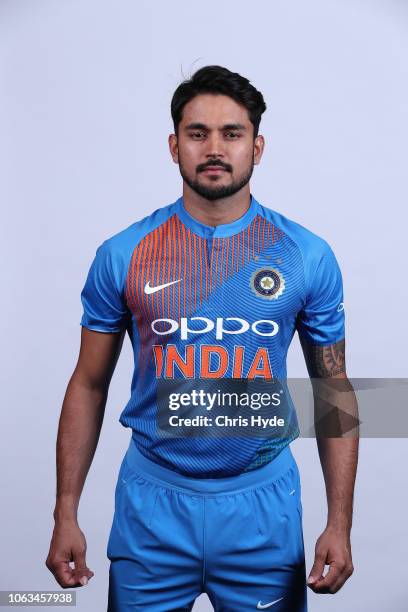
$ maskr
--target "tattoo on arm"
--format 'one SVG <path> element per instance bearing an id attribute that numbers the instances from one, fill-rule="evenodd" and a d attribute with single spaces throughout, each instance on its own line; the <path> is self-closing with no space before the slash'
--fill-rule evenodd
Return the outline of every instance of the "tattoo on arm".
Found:
<path id="1" fill-rule="evenodd" d="M 345 372 L 345 341 L 344 339 L 336 343 L 328 346 L 310 345 L 306 343 L 302 343 L 302 346 L 308 370 L 311 377 L 330 377 Z"/>

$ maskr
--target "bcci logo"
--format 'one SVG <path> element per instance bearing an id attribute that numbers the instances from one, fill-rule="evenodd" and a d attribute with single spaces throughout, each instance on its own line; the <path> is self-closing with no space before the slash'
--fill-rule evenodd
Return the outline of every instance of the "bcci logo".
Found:
<path id="1" fill-rule="evenodd" d="M 285 286 L 285 280 L 282 274 L 277 270 L 273 268 L 264 268 L 256 270 L 251 276 L 250 286 L 257 296 L 266 299 L 276 299 L 283 293 Z"/>

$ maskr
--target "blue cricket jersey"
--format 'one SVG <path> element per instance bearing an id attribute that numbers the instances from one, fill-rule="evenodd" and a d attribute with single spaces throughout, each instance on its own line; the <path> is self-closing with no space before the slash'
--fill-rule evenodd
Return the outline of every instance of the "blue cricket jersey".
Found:
<path id="1" fill-rule="evenodd" d="M 270 461 L 299 434 L 296 418 L 283 436 L 270 438 L 229 436 L 214 438 L 187 436 L 179 438 L 160 436 L 157 429 L 158 391 L 161 382 L 184 379 L 189 388 L 206 380 L 218 381 L 223 384 L 239 379 L 268 381 L 273 379 L 286 380 L 286 354 L 295 331 L 306 343 L 323 346 L 334 344 L 345 337 L 342 277 L 335 255 L 327 242 L 301 225 L 262 205 L 251 195 L 250 206 L 244 215 L 231 223 L 210 227 L 193 218 L 184 207 L 183 198 L 159 209 L 103 242 L 97 250 L 81 294 L 83 310 L 81 325 L 95 331 L 113 333 L 127 330 L 134 350 L 134 372 L 131 384 L 131 396 L 120 417 L 122 425 L 130 428 L 138 448 L 145 457 L 179 473 L 202 478 L 229 476 L 252 470 Z"/>

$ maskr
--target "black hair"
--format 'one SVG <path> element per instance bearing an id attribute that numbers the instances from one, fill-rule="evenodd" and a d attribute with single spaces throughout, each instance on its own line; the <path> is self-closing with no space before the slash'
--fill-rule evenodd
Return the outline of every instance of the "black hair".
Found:
<path id="1" fill-rule="evenodd" d="M 248 79 L 237 73 L 231 71 L 224 67 L 216 65 L 211 65 L 203 67 L 194 73 L 190 79 L 184 81 L 178 86 L 173 95 L 171 102 L 171 113 L 175 132 L 177 135 L 178 126 L 182 118 L 182 112 L 185 105 L 197 95 L 206 93 L 227 95 L 246 108 L 248 112 L 249 118 L 254 128 L 254 139 L 258 134 L 259 126 L 263 112 L 267 109 L 262 93 L 253 86 Z"/>

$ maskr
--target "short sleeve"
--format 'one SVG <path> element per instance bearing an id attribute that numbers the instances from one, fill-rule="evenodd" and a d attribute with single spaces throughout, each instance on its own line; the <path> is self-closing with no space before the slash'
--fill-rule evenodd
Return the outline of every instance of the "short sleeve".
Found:
<path id="1" fill-rule="evenodd" d="M 335 256 L 329 245 L 325 243 L 324 250 L 314 273 L 310 270 L 311 281 L 307 287 L 306 301 L 297 318 L 297 328 L 300 338 L 310 344 L 319 345 L 331 345 L 345 338 L 345 318 L 343 296 L 343 285 L 341 271 Z M 307 270 L 304 277 L 308 278 Z"/>
<path id="2" fill-rule="evenodd" d="M 118 332 L 127 327 L 129 312 L 125 301 L 121 278 L 120 261 L 116 260 L 115 255 L 107 240 L 98 247 L 96 254 L 89 270 L 85 284 L 81 293 L 81 300 L 83 308 L 83 313 L 80 324 L 92 330 L 104 332 Z"/>

